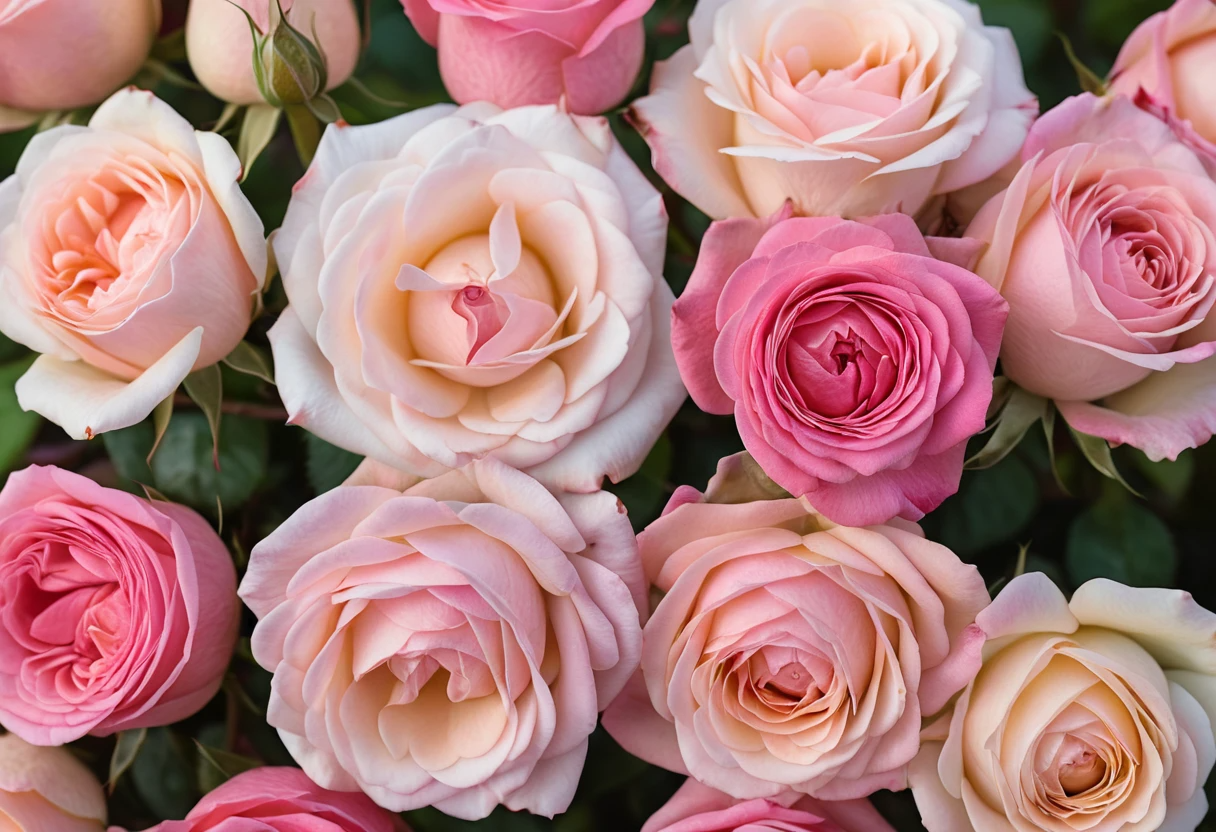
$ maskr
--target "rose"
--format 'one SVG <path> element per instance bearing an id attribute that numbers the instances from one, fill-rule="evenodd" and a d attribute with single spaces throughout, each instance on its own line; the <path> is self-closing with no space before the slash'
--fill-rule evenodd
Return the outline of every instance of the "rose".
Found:
<path id="1" fill-rule="evenodd" d="M 662 597 L 645 627 L 640 672 L 604 715 L 604 727 L 630 753 L 741 799 L 777 796 L 791 790 L 828 800 L 856 799 L 879 789 L 904 787 L 906 765 L 917 752 L 921 718 L 936 713 L 978 670 L 982 635 L 971 623 L 989 599 L 981 575 L 943 546 L 927 541 L 913 524 L 851 528 L 832 524 L 799 499 L 769 500 L 735 458 L 723 461 L 705 499 L 687 485 L 676 493 L 663 516 L 638 536 L 646 575 Z"/>
<path id="2" fill-rule="evenodd" d="M 651 95 L 636 102 L 631 115 L 652 148 L 656 170 L 674 189 L 713 218 L 771 215 L 789 198 L 799 214 L 861 216 L 893 212 L 916 213 L 929 198 L 986 180 L 1016 155 L 1038 108 L 1034 96 L 1025 88 L 1016 46 L 1007 29 L 983 26 L 977 7 L 961 0 L 700 0 L 689 23 L 691 44 L 655 67 Z"/>
<path id="3" fill-rule="evenodd" d="M 734 414 L 745 445 L 771 478 L 796 495 L 808 494 L 817 509 L 838 522 L 863 526 L 899 515 L 915 521 L 958 490 L 967 439 L 983 429 L 1006 309 L 999 295 L 967 269 L 933 258 L 914 222 L 904 215 L 887 215 L 857 222 L 828 218 L 790 218 L 784 213 L 766 221 L 739 218 L 713 224 L 705 236 L 694 274 L 674 307 L 673 342 L 680 371 L 697 405 L 710 413 Z M 965 256 L 955 240 L 929 240 L 942 256 Z"/>
<path id="4" fill-rule="evenodd" d="M 217 98 L 237 104 L 262 104 L 264 99 L 255 79 L 252 59 L 253 41 L 249 22 L 251 18 L 263 34 L 272 30 L 271 8 L 278 0 L 192 0 L 186 26 L 186 45 L 191 68 L 202 85 Z M 358 17 L 351 0 L 281 0 L 287 22 L 310 40 L 314 38 L 325 63 L 327 83 L 317 93 L 340 86 L 352 75 L 359 56 L 360 32 Z M 271 77 L 268 82 L 294 91 L 298 82 Z M 277 64 L 279 74 L 290 75 L 286 66 Z"/>
<path id="5" fill-rule="evenodd" d="M 548 816 L 564 811 L 572 800 L 597 716 L 636 669 L 641 643 L 638 607 L 645 601 L 642 575 L 630 522 L 616 499 L 606 492 L 553 497 L 535 480 L 491 458 L 433 480 L 396 482 L 406 490 L 373 485 L 344 485 L 307 504 L 254 550 L 240 594 L 259 619 L 251 644 L 257 661 L 275 675 L 267 717 L 308 775 L 325 788 L 363 791 L 394 812 L 431 805 L 460 818 L 483 819 L 497 804 Z"/>
<path id="6" fill-rule="evenodd" d="M 0 494 L 0 725 L 30 742 L 41 745 L 59 745 L 91 733 L 98 736 L 181 721 L 201 709 L 218 691 L 236 640 L 238 619 L 235 569 L 223 543 L 203 518 L 183 506 L 146 500 L 58 468 L 34 466 L 11 475 Z"/>
<path id="7" fill-rule="evenodd" d="M 21 128 L 40 119 L 41 111 L 69 110 L 98 102 L 133 76 L 146 59 L 157 34 L 161 19 L 161 0 L 0 0 L 0 132 Z"/>
<path id="8" fill-rule="evenodd" d="M 1085 94 L 1068 100 L 1044 116 L 1031 131 L 1023 156 L 1027 161 L 1009 188 L 983 207 L 966 234 L 988 244 L 976 271 L 1003 294 L 1011 307 L 1000 358 L 1005 376 L 1032 393 L 1053 399 L 1072 429 L 1136 447 L 1156 461 L 1205 442 L 1216 427 L 1216 361 L 1206 360 L 1216 352 L 1216 317 L 1210 314 L 1216 295 L 1216 188 L 1193 153 L 1176 140 L 1169 128 L 1122 97 L 1102 99 Z"/>
<path id="9" fill-rule="evenodd" d="M 106 801 L 101 786 L 91 772 L 65 749 L 29 745 L 14 734 L 0 735 L 0 831 L 5 832 L 103 832 L 106 815 Z"/>
<path id="10" fill-rule="evenodd" d="M 760 832 L 767 830 L 774 832 L 895 832 L 867 800 L 835 801 L 817 801 L 812 798 L 802 797 L 788 807 L 780 803 L 761 799 L 739 801 L 689 779 L 676 793 L 643 827 L 642 832 Z"/>
<path id="11" fill-rule="evenodd" d="M 521 0 L 402 0 L 406 13 L 424 40 L 438 48 L 441 74 L 448 91 L 457 102 L 490 101 L 503 108 L 535 104 L 555 104 L 563 99 L 570 112 L 592 115 L 616 107 L 629 93 L 643 63 L 645 35 L 642 18 L 655 0 L 549 0 L 540 4 Z"/>
<path id="12" fill-rule="evenodd" d="M 206 832 L 213 830 L 257 829 L 266 832 L 406 832 L 407 827 L 401 819 L 378 807 L 363 794 L 328 791 L 316 786 L 300 769 L 263 767 L 236 776 L 205 796 L 183 820 L 167 820 L 147 832 Z"/>
<path id="13" fill-rule="evenodd" d="M 926 730 L 923 748 L 912 768 L 911 784 L 925 826 L 932 832 L 1003 832 L 1035 830 L 1109 832 L 1135 829 L 1192 832 L 1208 810 L 1203 787 L 1216 755 L 1211 719 L 1216 703 L 1216 615 L 1198 606 L 1187 592 L 1132 588 L 1100 578 L 1080 586 L 1069 603 L 1045 574 L 1028 573 L 1012 580 L 976 621 L 987 635 L 983 668 L 946 715 Z"/>
<path id="14" fill-rule="evenodd" d="M 685 396 L 670 348 L 670 291 L 661 275 L 666 241 L 666 218 L 660 197 L 616 143 L 605 120 L 568 116 L 551 107 L 506 111 L 482 103 L 459 109 L 439 105 L 366 127 L 331 127 L 325 134 L 312 167 L 298 186 L 274 245 L 291 305 L 271 331 L 279 389 L 293 421 L 337 445 L 427 477 L 491 454 L 557 488 L 594 492 L 605 474 L 616 481 L 635 472 Z"/>
<path id="15" fill-rule="evenodd" d="M 131 89 L 116 94 L 97 110 L 87 127 L 63 126 L 35 136 L 24 150 L 15 175 L 0 184 L 0 332 L 42 354 L 16 386 L 21 407 L 41 413 L 78 439 L 139 423 L 193 371 L 214 364 L 228 354 L 243 337 L 266 272 L 267 257 L 261 222 L 237 185 L 241 165 L 228 143 L 215 133 L 194 131 L 187 121 L 151 94 Z"/>

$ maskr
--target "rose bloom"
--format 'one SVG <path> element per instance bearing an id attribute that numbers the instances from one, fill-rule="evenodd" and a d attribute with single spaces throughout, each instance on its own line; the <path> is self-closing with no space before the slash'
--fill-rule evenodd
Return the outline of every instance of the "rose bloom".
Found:
<path id="1" fill-rule="evenodd" d="M 1216 299 L 1216 187 L 1194 154 L 1174 138 L 1168 127 L 1123 97 L 1104 99 L 1083 95 L 1066 101 L 1035 123 L 1023 154 L 1026 162 L 1010 187 L 982 209 L 966 234 L 987 244 L 976 270 L 1007 299 L 1011 310 L 1000 355 L 1004 375 L 1030 392 L 1053 399 L 1072 428 L 1117 444 L 1131 444 L 1156 461 L 1207 441 L 1216 426 L 1216 359 L 1216 317 L 1210 315 Z"/>
<path id="2" fill-rule="evenodd" d="M 675 190 L 713 218 L 771 215 L 791 198 L 798 214 L 856 217 L 889 212 L 917 213 L 929 198 L 986 180 L 1016 155 L 1037 110 L 1036 99 L 1025 87 L 1016 46 L 1007 29 L 983 26 L 977 6 L 961 0 L 700 0 L 689 22 L 691 44 L 655 67 L 651 94 L 635 103 L 631 115 L 653 150 L 655 169 Z"/>
<path id="3" fill-rule="evenodd" d="M 858 525 L 881 522 L 898 515 L 915 521 L 958 490 L 968 438 L 983 430 L 1006 308 L 998 293 L 966 268 L 934 258 L 912 219 L 903 215 L 886 215 L 857 222 L 831 218 L 789 218 L 786 212 L 766 221 L 739 218 L 713 224 L 704 238 L 696 268 L 674 310 L 673 340 L 680 371 L 696 403 L 710 414 L 734 413 L 744 443 L 769 476 L 795 495 L 809 495 L 816 508 L 837 522 Z M 955 240 L 929 240 L 942 257 L 970 256 Z"/>
<path id="4" fill-rule="evenodd" d="M 988 637 L 982 670 L 947 713 L 925 731 L 925 743 L 912 768 L 911 785 L 926 828 L 932 832 L 1123 831 L 1193 832 L 1208 809 L 1203 787 L 1216 757 L 1211 719 L 1216 703 L 1216 615 L 1198 606 L 1188 592 L 1132 588 L 1100 578 L 1080 586 L 1069 602 L 1042 572 L 1015 577 L 976 621 Z"/>
<path id="5" fill-rule="evenodd" d="M 291 304 L 270 333 L 280 392 L 293 421 L 334 444 L 426 477 L 490 454 L 559 488 L 594 492 L 605 474 L 617 481 L 635 472 L 685 396 L 670 347 L 670 290 L 661 276 L 667 225 L 661 198 L 616 142 L 605 120 L 569 116 L 551 107 L 503 111 L 483 103 L 459 109 L 438 105 L 366 127 L 330 127 L 295 194 L 274 244 Z"/>
<path id="6" fill-rule="evenodd" d="M 95 114 L 87 127 L 62 126 L 37 135 L 27 145 L 14 175 L 0 184 L 0 332 L 42 354 L 16 386 L 21 407 L 41 413 L 77 439 L 136 424 L 172 393 L 190 372 L 213 364 L 227 355 L 243 337 L 266 272 L 267 255 L 261 221 L 237 185 L 241 165 L 227 141 L 215 133 L 196 131 L 168 105 L 146 92 L 130 89 L 112 96 Z"/>
<path id="7" fill-rule="evenodd" d="M 264 100 L 255 79 L 252 59 L 253 42 L 249 19 L 264 33 L 270 32 L 272 4 L 280 0 L 192 0 L 186 24 L 186 45 L 191 68 L 201 84 L 211 93 L 222 100 L 242 105 L 261 104 Z M 325 60 L 327 72 L 326 89 L 332 89 L 344 83 L 352 74 L 359 57 L 361 38 L 358 16 L 352 0 L 281 0 L 287 22 L 308 38 L 317 37 L 316 44 Z"/>
<path id="8" fill-rule="evenodd" d="M 646 822 L 641 832 L 895 832 L 867 800 L 834 801 L 820 801 L 799 795 L 790 806 L 764 799 L 741 801 L 705 786 L 690 778 L 663 807 Z"/>
<path id="9" fill-rule="evenodd" d="M 56 746 L 90 734 L 105 736 L 121 731 L 180 722 L 200 710 L 218 691 L 236 641 L 238 618 L 235 569 L 223 543 L 204 519 L 186 507 L 164 502 L 151 502 L 123 491 L 103 487 L 82 476 L 53 467 L 31 467 L 11 475 L 0 494 L 0 725 L 31 743 Z"/>
<path id="10" fill-rule="evenodd" d="M 676 492 L 664 515 L 638 536 L 646 577 L 662 596 L 645 626 L 641 670 L 604 715 L 604 727 L 630 753 L 740 799 L 773 797 L 794 791 L 827 800 L 851 799 L 906 785 L 906 767 L 918 751 L 921 719 L 937 712 L 978 670 L 982 636 L 972 622 L 990 599 L 980 574 L 943 546 L 927 541 L 914 523 L 852 528 L 833 524 L 800 499 L 772 499 L 742 476 L 746 471 L 737 458 L 725 460 L 710 485 L 708 500 L 730 499 L 732 504 L 709 502 L 687 485 Z"/>
<path id="11" fill-rule="evenodd" d="M 419 34 L 437 49 L 443 82 L 453 99 L 463 104 L 484 99 L 504 108 L 563 102 L 569 111 L 589 115 L 603 112 L 619 105 L 629 92 L 642 66 L 645 49 L 644 16 L 655 0 L 409 0 L 401 0 L 406 12 Z"/>
<path id="12" fill-rule="evenodd" d="M 324 788 L 363 791 L 385 808 L 400 812 L 429 805 L 463 819 L 482 819 L 499 804 L 552 817 L 566 809 L 573 798 L 598 712 L 620 691 L 637 666 L 641 640 L 638 610 L 644 601 L 643 578 L 631 525 L 617 499 L 605 492 L 554 497 L 540 483 L 492 458 L 435 479 L 340 487 L 310 502 L 254 549 L 240 595 L 259 618 L 251 643 L 258 662 L 275 675 L 267 718 L 309 776 Z"/>
<path id="13" fill-rule="evenodd" d="M 0 0 L 0 133 L 29 125 L 40 119 L 42 111 L 67 110 L 97 103 L 134 76 L 147 58 L 161 24 L 161 0 Z"/>
<path id="14" fill-rule="evenodd" d="M 101 785 L 90 771 L 65 749 L 30 745 L 13 734 L 0 735 L 0 832 L 103 832 L 106 818 L 106 804 Z"/>
<path id="15" fill-rule="evenodd" d="M 364 794 L 328 791 L 317 786 L 300 769 L 290 768 L 262 767 L 236 776 L 205 796 L 183 820 L 167 820 L 151 828 L 148 832 L 268 832 L 408 832 L 405 823 L 398 817 L 378 807 Z"/>

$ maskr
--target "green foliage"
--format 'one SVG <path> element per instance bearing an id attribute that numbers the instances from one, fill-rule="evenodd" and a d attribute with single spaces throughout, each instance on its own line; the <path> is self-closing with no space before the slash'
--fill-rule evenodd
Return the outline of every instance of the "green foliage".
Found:
<path id="1" fill-rule="evenodd" d="M 1018 456 L 1009 456 L 992 468 L 965 473 L 958 494 L 946 501 L 937 513 L 939 525 L 938 540 L 964 557 L 973 555 L 991 546 L 1012 540 L 1032 519 L 1039 502 L 1039 488 L 1033 472 Z"/>
<path id="2" fill-rule="evenodd" d="M 29 367 L 33 359 L 30 357 L 16 360 L 0 365 L 0 476 L 17 467 L 23 454 L 36 435 L 42 420 L 37 413 L 21 411 L 14 388 L 17 381 Z"/>
<path id="3" fill-rule="evenodd" d="M 306 446 L 306 467 L 308 480 L 316 494 L 322 494 L 338 486 L 351 475 L 364 458 L 328 443 L 313 434 L 303 433 Z"/>
<path id="4" fill-rule="evenodd" d="M 1076 518 L 1069 531 L 1066 558 L 1068 573 L 1075 585 L 1097 577 L 1104 577 L 1134 586 L 1172 586 L 1177 566 L 1178 555 L 1170 530 L 1159 517 L 1121 491 L 1109 488 L 1103 498 Z"/>

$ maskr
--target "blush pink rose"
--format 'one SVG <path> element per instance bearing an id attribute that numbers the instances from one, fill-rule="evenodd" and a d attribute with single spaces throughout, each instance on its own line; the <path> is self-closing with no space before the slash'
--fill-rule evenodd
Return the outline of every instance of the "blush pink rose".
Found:
<path id="1" fill-rule="evenodd" d="M 31 745 L 14 734 L 0 735 L 0 831 L 5 832 L 101 832 L 105 829 L 106 803 L 102 787 L 93 774 L 66 749 Z"/>
<path id="2" fill-rule="evenodd" d="M 548 816 L 565 811 L 574 795 L 598 712 L 616 696 L 637 666 L 641 645 L 639 610 L 644 602 L 644 581 L 631 525 L 617 499 L 605 492 L 554 497 L 535 480 L 491 458 L 432 480 L 405 478 L 371 462 L 355 474 L 355 481 L 382 484 L 341 486 L 306 505 L 255 549 L 239 593 L 259 619 L 251 645 L 259 663 L 275 674 L 268 718 L 305 772 L 324 788 L 363 791 L 385 808 L 400 812 L 430 805 L 463 819 L 482 819 L 499 804 Z"/>
<path id="3" fill-rule="evenodd" d="M 452 98 L 461 104 L 484 99 L 504 108 L 538 104 L 555 104 L 564 99 L 568 111 L 591 116 L 613 108 L 627 96 L 641 68 L 645 49 L 643 17 L 655 0 L 401 0 L 408 16 L 420 35 L 438 50 L 441 75 Z"/>
<path id="4" fill-rule="evenodd" d="M 133 77 L 147 58 L 161 24 L 161 0 L 0 0 L 0 133 L 35 123 L 43 111 L 68 110 L 99 102 Z"/>
<path id="5" fill-rule="evenodd" d="M 695 271 L 673 310 L 673 343 L 682 376 L 698 406 L 712 414 L 734 413 L 744 444 L 770 477 L 795 495 L 808 495 L 817 509 L 838 522 L 862 526 L 898 515 L 915 521 L 958 490 L 967 439 L 983 429 L 1006 309 L 999 295 L 966 268 L 934 258 L 914 222 L 905 215 L 888 215 L 855 222 L 831 218 L 789 218 L 786 212 L 766 221 L 739 218 L 713 224 L 705 236 Z M 964 254 L 956 241 L 929 240 L 942 256 Z"/>
<path id="6" fill-rule="evenodd" d="M 193 371 L 217 363 L 243 339 L 268 268 L 262 222 L 237 185 L 242 166 L 228 142 L 216 133 L 200 131 L 151 93 L 130 89 L 115 94 L 99 108 L 86 127 L 66 125 L 38 134 L 25 147 L 15 174 L 0 184 L 0 332 L 42 354 L 16 385 L 21 407 L 41 413 L 80 440 L 140 422 Z"/>
<path id="7" fill-rule="evenodd" d="M 1165 125 L 1122 96 L 1103 99 L 1084 94 L 1066 101 L 1036 122 L 1023 153 L 1025 164 L 1010 186 L 983 208 L 965 233 L 987 245 L 976 271 L 1005 297 L 1011 309 L 1001 352 L 1002 373 L 1029 392 L 1053 399 L 1072 428 L 1117 444 L 1131 444 L 1158 461 L 1205 442 L 1216 428 L 1216 275 L 1216 187 L 1197 158 Z"/>
<path id="8" fill-rule="evenodd" d="M 299 769 L 284 767 L 263 767 L 236 776 L 205 796 L 183 820 L 167 820 L 153 827 L 147 832 L 408 832 L 408 827 L 400 818 L 377 806 L 364 794 L 324 790 L 315 784 Z"/>
<path id="9" fill-rule="evenodd" d="M 181 505 L 146 500 L 123 491 L 103 487 L 82 476 L 53 467 L 31 467 L 11 475 L 0 495 L 0 725 L 31 743 L 56 746 L 89 734 L 104 736 L 124 730 L 169 724 L 190 717 L 219 691 L 236 639 L 238 619 L 235 570 L 225 545 L 202 517 Z"/>
<path id="10" fill-rule="evenodd" d="M 895 832 L 867 800 L 826 801 L 795 795 L 791 805 L 764 799 L 741 801 L 703 785 L 690 778 L 663 807 L 646 822 L 640 832 Z"/>
<path id="11" fill-rule="evenodd" d="M 771 798 L 793 791 L 827 800 L 855 799 L 879 790 L 905 787 L 907 766 L 918 751 L 921 719 L 939 711 L 978 671 L 983 636 L 972 622 L 990 600 L 981 575 L 943 546 L 925 540 L 918 526 L 904 521 L 865 528 L 838 526 L 812 510 L 804 499 L 768 499 L 736 457 L 723 461 L 704 498 L 688 486 L 677 491 L 663 516 L 638 536 L 644 567 L 659 600 L 644 629 L 641 669 L 603 717 L 606 730 L 630 753 L 740 799 Z"/>

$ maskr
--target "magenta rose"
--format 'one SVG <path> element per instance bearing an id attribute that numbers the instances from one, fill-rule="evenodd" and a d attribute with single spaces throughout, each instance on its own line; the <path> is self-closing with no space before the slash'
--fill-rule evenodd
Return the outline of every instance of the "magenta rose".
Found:
<path id="1" fill-rule="evenodd" d="M 899 516 L 916 521 L 958 489 L 967 439 L 983 428 L 1007 307 L 995 291 L 967 269 L 932 256 L 927 241 L 942 255 L 967 253 L 954 241 L 925 239 L 907 215 L 887 215 L 856 222 L 832 218 L 790 218 L 783 212 L 769 220 L 735 219 L 715 223 L 706 235 L 695 271 L 673 310 L 673 340 L 679 368 L 693 398 L 704 411 L 734 415 L 746 447 L 772 479 L 795 495 L 807 495 L 817 509 L 840 524 L 867 525 Z"/>
<path id="2" fill-rule="evenodd" d="M 802 796 L 790 805 L 766 799 L 738 800 L 702 784 L 690 778 L 662 808 L 650 818 L 642 828 L 642 832 L 781 832 L 893 832 L 892 828 L 867 800 L 821 801 Z"/>
<path id="3" fill-rule="evenodd" d="M 174 723 L 196 713 L 218 692 L 237 634 L 238 612 L 235 569 L 223 543 L 204 519 L 186 507 L 163 502 L 152 502 L 57 468 L 34 466 L 11 475 L 0 494 L 0 725 L 37 745 L 60 745 L 90 733 L 101 737 L 123 730 Z"/>
<path id="4" fill-rule="evenodd" d="M 535 104 L 555 104 L 564 98 L 568 111 L 586 115 L 599 114 L 619 104 L 628 94 L 643 64 L 645 36 L 642 19 L 655 0 L 402 0 L 406 13 L 424 40 L 438 48 L 441 75 L 452 98 L 462 104 L 484 99 L 504 108 Z"/>

